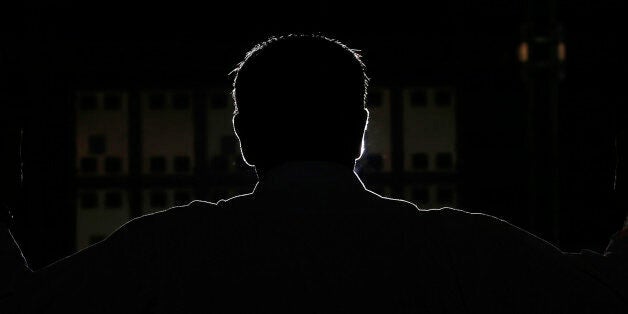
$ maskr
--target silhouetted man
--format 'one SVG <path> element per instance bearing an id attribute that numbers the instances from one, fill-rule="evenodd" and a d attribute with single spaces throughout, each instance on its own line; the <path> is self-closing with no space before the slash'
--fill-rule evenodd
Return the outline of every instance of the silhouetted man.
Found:
<path id="1" fill-rule="evenodd" d="M 233 96 L 237 103 L 233 121 L 247 163 L 255 166 L 260 179 L 253 193 L 214 203 L 197 201 L 130 221 L 102 242 L 33 274 L 26 273 L 2 305 L 2 313 L 24 312 L 149 313 L 521 313 L 626 312 L 628 281 L 625 250 L 614 253 L 617 243 L 609 247 L 609 254 L 566 254 L 530 234 L 494 217 L 451 209 L 424 211 L 408 202 L 384 198 L 365 189 L 353 170 L 355 160 L 361 155 L 368 112 L 364 107 L 367 85 L 364 66 L 356 53 L 337 41 L 318 36 L 289 36 L 267 40 L 250 51 L 235 71 Z"/>

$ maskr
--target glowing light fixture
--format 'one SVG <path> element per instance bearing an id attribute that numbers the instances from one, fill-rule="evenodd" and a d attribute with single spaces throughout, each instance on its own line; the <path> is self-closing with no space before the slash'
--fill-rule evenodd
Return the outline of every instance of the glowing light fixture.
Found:
<path id="1" fill-rule="evenodd" d="M 557 57 L 560 62 L 562 62 L 565 60 L 566 54 L 566 50 L 565 43 L 563 42 L 559 42 L 557 46 Z"/>
<path id="2" fill-rule="evenodd" d="M 518 58 L 520 62 L 527 62 L 529 58 L 529 47 L 527 42 L 521 42 L 518 48 Z"/>

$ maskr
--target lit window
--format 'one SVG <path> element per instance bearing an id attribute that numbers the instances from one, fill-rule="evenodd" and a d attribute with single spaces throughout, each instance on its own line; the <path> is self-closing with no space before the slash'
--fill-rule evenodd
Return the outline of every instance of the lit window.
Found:
<path id="1" fill-rule="evenodd" d="M 453 158 L 451 153 L 446 152 L 444 153 L 438 153 L 436 156 L 436 165 L 438 169 L 451 169 L 453 166 Z"/>
<path id="2" fill-rule="evenodd" d="M 162 109 L 165 107 L 165 98 L 164 94 L 160 93 L 156 94 L 154 94 L 150 95 L 149 100 L 149 109 L 153 110 L 157 110 Z"/>
<path id="3" fill-rule="evenodd" d="M 157 156 L 155 157 L 151 157 L 149 160 L 149 166 L 150 172 L 155 173 L 162 173 L 166 171 L 166 161 L 165 157 L 161 156 Z"/>
<path id="4" fill-rule="evenodd" d="M 181 173 L 185 173 L 190 171 L 191 166 L 190 158 L 187 156 L 175 156 L 173 162 L 173 168 L 175 172 Z"/>
<path id="5" fill-rule="evenodd" d="M 117 173 L 121 172 L 122 168 L 122 163 L 121 158 L 117 157 L 107 157 L 105 160 L 105 172 L 108 173 Z"/>
<path id="6" fill-rule="evenodd" d="M 117 110 L 121 109 L 122 104 L 121 103 L 121 97 L 118 95 L 112 94 L 108 94 L 110 95 L 105 95 L 104 100 L 104 109 L 107 110 Z"/>
<path id="7" fill-rule="evenodd" d="M 189 95 L 181 93 L 180 93 L 173 95 L 173 106 L 175 109 L 182 110 L 188 109 L 190 106 L 190 99 Z"/>
<path id="8" fill-rule="evenodd" d="M 85 157 L 80 159 L 80 168 L 81 172 L 89 173 L 93 173 L 97 171 L 97 159 L 93 157 Z"/>
<path id="9" fill-rule="evenodd" d="M 122 206 L 122 194 L 119 192 L 107 192 L 106 194 L 105 192 L 105 197 L 104 202 L 105 208 L 112 209 L 117 208 L 121 208 Z"/>
<path id="10" fill-rule="evenodd" d="M 450 91 L 442 90 L 436 92 L 434 97 L 435 104 L 438 106 L 448 106 L 452 104 L 452 95 Z"/>
<path id="11" fill-rule="evenodd" d="M 95 95 L 82 95 L 79 99 L 79 105 L 80 109 L 85 110 L 93 110 L 97 108 L 97 99 Z"/>
<path id="12" fill-rule="evenodd" d="M 90 135 L 88 139 L 88 149 L 90 154 L 101 154 L 105 152 L 105 136 L 101 135 Z"/>
<path id="13" fill-rule="evenodd" d="M 410 93 L 410 102 L 412 106 L 415 106 L 422 107 L 427 105 L 427 94 L 425 90 L 419 89 L 420 90 L 415 90 Z"/>
<path id="14" fill-rule="evenodd" d="M 423 153 L 414 153 L 412 156 L 412 167 L 417 170 L 426 170 L 428 167 L 428 158 L 427 154 Z"/>
<path id="15" fill-rule="evenodd" d="M 149 203 L 151 207 L 162 208 L 166 206 L 167 202 L 167 196 L 165 192 L 163 191 L 152 191 L 150 194 Z"/>
<path id="16" fill-rule="evenodd" d="M 84 192 L 80 194 L 80 200 L 79 198 L 80 203 L 80 207 L 83 209 L 93 209 L 97 207 L 98 205 L 98 194 L 94 192 Z"/>

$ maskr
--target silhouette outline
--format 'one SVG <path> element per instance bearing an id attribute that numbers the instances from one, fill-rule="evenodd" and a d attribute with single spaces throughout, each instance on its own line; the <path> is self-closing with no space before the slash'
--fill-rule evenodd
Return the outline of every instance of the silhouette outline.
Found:
<path id="1" fill-rule="evenodd" d="M 3 313 L 75 312 L 105 313 L 124 312 L 186 313 L 302 312 L 455 313 L 475 312 L 504 313 L 619 312 L 628 308 L 626 238 L 615 237 L 604 255 L 586 251 L 580 254 L 563 253 L 547 242 L 492 216 L 449 208 L 421 211 L 411 202 L 382 197 L 368 190 L 353 170 L 364 149 L 364 137 L 369 113 L 365 107 L 368 79 L 359 54 L 338 41 L 319 35 L 288 35 L 267 40 L 251 49 L 234 71 L 233 96 L 236 104 L 233 123 L 246 164 L 255 165 L 259 180 L 253 192 L 214 203 L 198 201 L 134 219 L 118 229 L 105 240 L 37 272 L 22 272 L 0 306 Z"/>

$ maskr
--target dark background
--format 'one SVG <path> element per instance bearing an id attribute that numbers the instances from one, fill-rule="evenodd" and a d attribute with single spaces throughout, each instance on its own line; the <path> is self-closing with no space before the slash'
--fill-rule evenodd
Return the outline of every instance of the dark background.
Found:
<path id="1" fill-rule="evenodd" d="M 626 120 L 623 83 L 625 70 L 625 1 L 597 1 L 416 1 L 411 5 L 389 0 L 370 4 L 301 1 L 246 4 L 172 2 L 168 5 L 109 1 L 86 4 L 78 2 L 35 3 L 0 6 L 0 78 L 3 138 L 3 199 L 14 208 L 16 234 L 26 254 L 36 268 L 74 251 L 73 208 L 70 200 L 74 182 L 73 113 L 67 92 L 87 85 L 109 88 L 149 85 L 159 87 L 230 85 L 228 74 L 251 45 L 271 35 L 293 32 L 321 32 L 362 50 L 373 85 L 448 84 L 458 88 L 458 142 L 460 195 L 458 208 L 486 212 L 508 220 L 570 251 L 582 248 L 603 249 L 609 236 L 620 228 L 626 212 L 615 206 L 613 188 L 614 154 L 613 137 Z M 517 60 L 517 45 L 536 34 L 553 34 L 567 45 L 566 59 L 560 66 L 531 69 Z M 23 185 L 18 187 L 17 157 L 18 130 L 22 128 Z M 555 112 L 548 105 L 549 98 L 555 99 Z"/>

